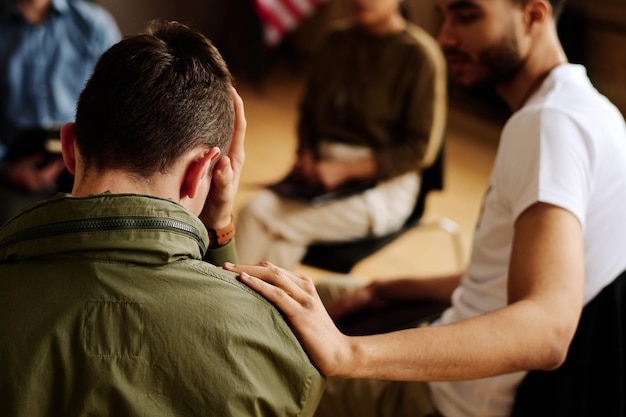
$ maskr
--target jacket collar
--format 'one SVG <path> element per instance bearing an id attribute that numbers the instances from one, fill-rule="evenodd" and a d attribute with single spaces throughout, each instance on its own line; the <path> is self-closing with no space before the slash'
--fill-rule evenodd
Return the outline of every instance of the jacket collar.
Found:
<path id="1" fill-rule="evenodd" d="M 118 194 L 106 193 L 82 198 L 76 198 L 66 194 L 60 194 L 51 199 L 29 207 L 12 219 L 0 229 L 0 262 L 11 262 L 43 256 L 70 254 L 74 256 L 79 253 L 105 260 L 148 263 L 167 263 L 186 258 L 202 259 L 208 244 L 208 237 L 205 227 L 199 219 L 174 201 L 144 195 Z"/>

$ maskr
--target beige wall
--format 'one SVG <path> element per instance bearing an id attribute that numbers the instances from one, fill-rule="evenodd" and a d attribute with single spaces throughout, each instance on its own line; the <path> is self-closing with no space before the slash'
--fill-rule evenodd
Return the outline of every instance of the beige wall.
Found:
<path id="1" fill-rule="evenodd" d="M 590 77 L 598 89 L 602 92 L 620 108 L 623 114 L 626 114 L 626 2 L 622 0 L 571 0 L 571 4 L 579 8 L 587 18 L 587 32 L 585 48 L 585 61 Z"/>
<path id="2" fill-rule="evenodd" d="M 149 19 L 158 18 L 179 20 L 201 30 L 214 41 L 232 67 L 247 68 L 265 65 L 258 26 L 250 0 L 99 0 L 97 1 L 112 12 L 124 34 L 138 33 Z M 622 0 L 569 0 L 568 5 L 581 11 L 586 19 L 586 33 L 584 62 L 595 85 L 626 113 L 626 2 Z M 330 0 L 292 36 L 292 45 L 304 60 L 312 52 L 319 41 L 323 29 L 329 21 L 346 16 L 348 12 L 345 0 Z M 421 0 L 406 0 L 410 18 L 432 34 L 436 33 L 436 17 L 432 2 Z"/>
<path id="3" fill-rule="evenodd" d="M 121 30 L 124 35 L 130 35 L 140 32 L 147 22 L 152 19 L 160 19 L 177 20 L 193 26 L 204 31 L 209 16 L 211 13 L 211 9 L 219 5 L 219 1 L 213 0 L 214 1 L 207 0 L 203 1 L 195 0 L 175 0 L 177 1 L 166 0 L 98 0 L 99 3 L 110 11 L 116 19 Z"/>
<path id="4" fill-rule="evenodd" d="M 258 66 L 262 56 L 259 24 L 254 11 L 251 0 L 95 0 L 112 13 L 124 35 L 131 35 L 142 31 L 148 21 L 155 19 L 177 20 L 205 33 L 219 49 L 231 68 L 243 68 L 247 70 L 252 67 Z"/>

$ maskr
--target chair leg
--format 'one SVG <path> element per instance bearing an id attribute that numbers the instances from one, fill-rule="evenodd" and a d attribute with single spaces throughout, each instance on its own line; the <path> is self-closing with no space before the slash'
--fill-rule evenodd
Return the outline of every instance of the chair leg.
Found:
<path id="1" fill-rule="evenodd" d="M 438 229 L 447 233 L 450 237 L 452 241 L 455 258 L 458 269 L 463 270 L 464 266 L 463 248 L 458 224 L 454 221 L 444 217 L 429 221 L 420 221 L 416 227 L 425 227 L 431 229 Z"/>

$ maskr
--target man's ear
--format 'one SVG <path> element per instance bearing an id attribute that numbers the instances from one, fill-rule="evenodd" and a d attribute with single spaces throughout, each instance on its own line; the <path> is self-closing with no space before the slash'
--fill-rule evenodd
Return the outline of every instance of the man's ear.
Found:
<path id="1" fill-rule="evenodd" d="M 547 19 L 551 19 L 552 13 L 552 6 L 548 0 L 530 0 L 524 5 L 527 24 L 529 28 L 536 23 L 542 23 Z"/>
<path id="2" fill-rule="evenodd" d="M 206 180 L 207 182 L 207 190 L 210 186 L 211 178 L 209 174 L 215 162 L 220 155 L 220 149 L 217 147 L 213 147 L 208 150 L 199 151 L 195 156 L 188 161 L 184 174 L 183 180 L 180 191 L 180 199 L 182 200 L 186 198 L 190 199 L 194 199 Z"/>
<path id="3" fill-rule="evenodd" d="M 61 138 L 62 154 L 63 160 L 69 172 L 74 176 L 76 169 L 75 137 L 75 122 L 68 122 L 62 126 L 60 133 Z"/>

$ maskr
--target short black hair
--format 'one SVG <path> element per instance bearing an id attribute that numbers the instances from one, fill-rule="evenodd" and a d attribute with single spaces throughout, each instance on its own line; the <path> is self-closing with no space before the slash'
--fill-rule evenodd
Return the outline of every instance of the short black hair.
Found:
<path id="1" fill-rule="evenodd" d="M 148 26 L 145 33 L 125 38 L 105 52 L 98 62 L 78 101 L 76 117 L 76 144 L 84 160 L 86 169 L 94 168 L 99 170 L 107 168 L 125 169 L 141 177 L 148 177 L 158 172 L 167 172 L 182 154 L 200 145 L 217 146 L 224 152 L 228 151 L 234 127 L 234 107 L 232 93 L 232 76 L 218 51 L 205 36 L 180 23 L 152 21 Z"/>

